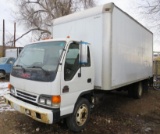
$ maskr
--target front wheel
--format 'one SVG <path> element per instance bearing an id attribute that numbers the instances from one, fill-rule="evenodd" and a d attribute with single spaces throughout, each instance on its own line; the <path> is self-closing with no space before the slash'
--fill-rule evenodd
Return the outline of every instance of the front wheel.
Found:
<path id="1" fill-rule="evenodd" d="M 4 78 L 5 76 L 5 72 L 4 71 L 0 71 L 0 78 Z"/>
<path id="2" fill-rule="evenodd" d="M 90 104 L 88 100 L 83 98 L 79 99 L 75 106 L 74 111 L 67 119 L 66 122 L 69 129 L 75 132 L 78 132 L 85 128 L 86 125 L 89 119 L 90 115 Z"/>

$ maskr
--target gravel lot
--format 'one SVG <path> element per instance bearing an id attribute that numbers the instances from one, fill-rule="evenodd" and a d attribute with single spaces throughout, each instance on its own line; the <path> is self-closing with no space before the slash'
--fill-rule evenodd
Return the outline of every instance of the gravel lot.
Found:
<path id="1" fill-rule="evenodd" d="M 145 93 L 141 99 L 137 99 L 129 98 L 125 92 L 116 92 L 110 93 L 105 95 L 105 97 L 94 110 L 91 115 L 91 117 L 86 129 L 80 133 L 87 134 L 159 134 L 160 132 L 160 91 L 154 90 L 151 88 L 148 93 Z M 33 120 L 30 118 L 15 111 L 11 111 L 5 110 L 4 112 L 0 112 L 0 134 L 30 134 L 34 133 L 49 134 L 71 134 L 74 132 L 69 131 L 66 126 L 63 122 L 51 125 L 47 125 Z M 2 96 L 0 99 L 1 107 L 8 110 L 8 106 L 4 105 L 3 98 Z"/>

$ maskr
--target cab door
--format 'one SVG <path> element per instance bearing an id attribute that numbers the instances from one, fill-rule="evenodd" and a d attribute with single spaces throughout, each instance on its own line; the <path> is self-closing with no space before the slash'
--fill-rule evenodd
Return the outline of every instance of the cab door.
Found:
<path id="1" fill-rule="evenodd" d="M 5 65 L 6 73 L 11 73 L 14 62 L 15 62 L 15 58 L 9 58 Z"/>
<path id="2" fill-rule="evenodd" d="M 64 59 L 65 61 L 62 68 L 62 74 L 61 79 L 62 77 L 61 84 L 61 115 L 72 113 L 74 108 L 74 104 L 75 104 L 80 94 L 82 93 L 90 90 L 93 89 L 93 69 L 91 61 L 89 48 L 88 46 L 87 63 L 80 64 L 80 56 L 81 52 L 80 48 L 81 48 L 79 43 L 77 42 L 73 42 L 71 43 L 70 43 L 66 52 L 65 59 Z"/>

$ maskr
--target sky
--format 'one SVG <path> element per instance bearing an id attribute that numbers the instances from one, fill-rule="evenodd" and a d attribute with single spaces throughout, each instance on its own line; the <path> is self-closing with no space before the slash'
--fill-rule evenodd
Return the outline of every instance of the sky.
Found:
<path id="1" fill-rule="evenodd" d="M 5 27 L 6 37 L 7 35 L 6 39 L 8 37 L 12 37 L 14 34 L 14 23 L 16 18 L 15 17 L 15 13 L 14 15 L 13 10 L 15 10 L 15 6 L 13 0 L 7 0 L 7 5 L 5 0 L 0 0 L 0 46 L 2 43 L 2 38 L 3 22 L 3 18 L 5 21 Z M 24 26 L 19 26 L 19 24 L 17 24 L 17 37 L 18 37 L 24 33 L 25 31 L 23 27 Z M 27 40 L 31 39 L 29 37 L 25 37 L 17 43 L 17 46 L 23 46 L 26 44 L 23 42 L 30 42 Z"/>
<path id="2" fill-rule="evenodd" d="M 3 19 L 5 19 L 6 33 L 7 36 L 12 35 L 13 35 L 14 31 L 14 24 L 15 16 L 12 10 L 15 10 L 15 6 L 13 0 L 7 0 L 7 5 L 5 0 L 0 0 L 0 45 L 2 41 L 2 27 Z M 145 26 L 148 26 L 148 22 L 143 18 L 139 15 L 138 8 L 137 8 L 140 1 L 138 0 L 96 0 L 96 4 L 99 5 L 105 4 L 106 3 L 113 2 L 124 11 L 130 15 Z M 23 46 L 30 42 L 31 37 L 27 36 L 26 36 L 17 43 L 17 46 Z M 160 42 L 157 37 L 154 40 L 154 51 L 160 51 Z M 17 37 L 19 36 L 25 32 L 24 27 L 17 24 Z"/>

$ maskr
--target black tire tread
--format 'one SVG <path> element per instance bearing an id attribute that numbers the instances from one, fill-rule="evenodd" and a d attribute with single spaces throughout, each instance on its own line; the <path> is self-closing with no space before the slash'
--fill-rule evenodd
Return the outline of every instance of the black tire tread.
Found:
<path id="1" fill-rule="evenodd" d="M 83 129 L 84 129 L 89 119 L 90 115 L 90 104 L 88 100 L 84 98 L 80 98 L 75 105 L 74 111 L 66 120 L 67 125 L 70 130 L 75 132 L 79 132 Z M 84 104 L 85 103 L 88 107 L 88 118 L 84 125 L 82 126 L 81 127 L 76 125 L 75 119 L 75 115 L 80 105 Z"/>

